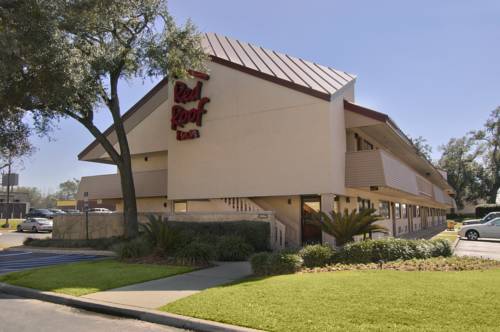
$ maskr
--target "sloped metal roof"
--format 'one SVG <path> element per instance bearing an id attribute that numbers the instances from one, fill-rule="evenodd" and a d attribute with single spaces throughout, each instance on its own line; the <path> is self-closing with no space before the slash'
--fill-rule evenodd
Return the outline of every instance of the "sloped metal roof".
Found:
<path id="1" fill-rule="evenodd" d="M 229 63 L 244 69 L 252 74 L 258 73 L 260 77 L 274 78 L 277 83 L 289 82 L 290 87 L 300 87 L 305 91 L 309 90 L 317 92 L 318 96 L 328 97 L 356 78 L 354 75 L 305 60 L 270 50 L 214 33 L 203 33 L 202 45 L 207 53 L 212 57 L 212 61 L 227 64 Z"/>

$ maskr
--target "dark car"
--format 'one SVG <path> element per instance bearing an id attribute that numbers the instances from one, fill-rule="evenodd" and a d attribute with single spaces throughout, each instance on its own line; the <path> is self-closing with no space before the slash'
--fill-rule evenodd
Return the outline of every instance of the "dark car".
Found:
<path id="1" fill-rule="evenodd" d="M 27 218 L 42 218 L 53 219 L 54 215 L 50 210 L 46 209 L 30 209 L 29 213 L 27 214 Z"/>
<path id="2" fill-rule="evenodd" d="M 55 215 L 65 215 L 66 213 L 66 212 L 60 209 L 49 209 L 49 211 L 53 213 Z"/>

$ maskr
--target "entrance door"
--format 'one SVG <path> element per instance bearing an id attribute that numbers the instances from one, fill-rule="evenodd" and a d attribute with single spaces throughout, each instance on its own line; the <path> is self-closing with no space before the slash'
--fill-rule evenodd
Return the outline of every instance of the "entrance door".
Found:
<path id="1" fill-rule="evenodd" d="M 302 196 L 301 200 L 302 202 L 301 216 L 302 232 L 302 245 L 320 243 L 322 242 L 322 232 L 320 227 L 316 225 L 310 223 L 313 215 L 321 210 L 321 198 L 318 194 L 313 196 Z"/>

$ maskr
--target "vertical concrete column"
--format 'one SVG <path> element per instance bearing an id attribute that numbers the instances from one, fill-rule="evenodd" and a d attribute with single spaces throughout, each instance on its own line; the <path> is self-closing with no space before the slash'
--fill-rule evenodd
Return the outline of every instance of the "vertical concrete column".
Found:
<path id="1" fill-rule="evenodd" d="M 334 201 L 335 199 L 335 195 L 333 194 L 321 194 L 321 210 L 325 213 L 329 215 L 330 215 L 331 211 L 336 209 L 334 207 L 336 202 Z M 324 232 L 322 232 L 322 243 L 331 245 L 333 248 L 335 245 L 335 238 L 332 236 Z"/>

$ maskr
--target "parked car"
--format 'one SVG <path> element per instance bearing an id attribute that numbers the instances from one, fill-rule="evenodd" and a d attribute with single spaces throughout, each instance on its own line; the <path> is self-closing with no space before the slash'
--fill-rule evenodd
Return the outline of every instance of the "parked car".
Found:
<path id="1" fill-rule="evenodd" d="M 491 212 L 485 216 L 481 219 L 477 219 L 467 220 L 463 222 L 463 225 L 468 225 L 485 223 L 495 218 L 496 218 L 500 217 L 500 211 L 496 212 Z"/>
<path id="2" fill-rule="evenodd" d="M 90 213 L 95 214 L 101 214 L 112 213 L 114 212 L 106 208 L 91 208 L 87 210 L 89 214 Z"/>
<path id="3" fill-rule="evenodd" d="M 64 211 L 66 212 L 66 214 L 70 215 L 74 215 L 82 213 L 78 210 L 76 209 L 68 209 Z"/>
<path id="4" fill-rule="evenodd" d="M 29 213 L 27 214 L 27 218 L 42 218 L 53 219 L 54 215 L 50 210 L 46 209 L 30 209 Z"/>
<path id="5" fill-rule="evenodd" d="M 49 211 L 53 213 L 55 215 L 65 215 L 66 213 L 66 212 L 60 209 L 49 209 Z"/>
<path id="6" fill-rule="evenodd" d="M 25 220 L 17 226 L 17 231 L 19 232 L 28 231 L 35 232 L 39 232 L 43 231 L 52 232 L 53 228 L 53 221 L 49 219 L 45 218 L 28 218 Z"/>
<path id="7" fill-rule="evenodd" d="M 464 226 L 461 228 L 458 234 L 461 237 L 465 237 L 469 240 L 476 240 L 479 238 L 496 238 L 500 239 L 500 217 L 489 221 L 485 223 L 476 224 Z"/>

